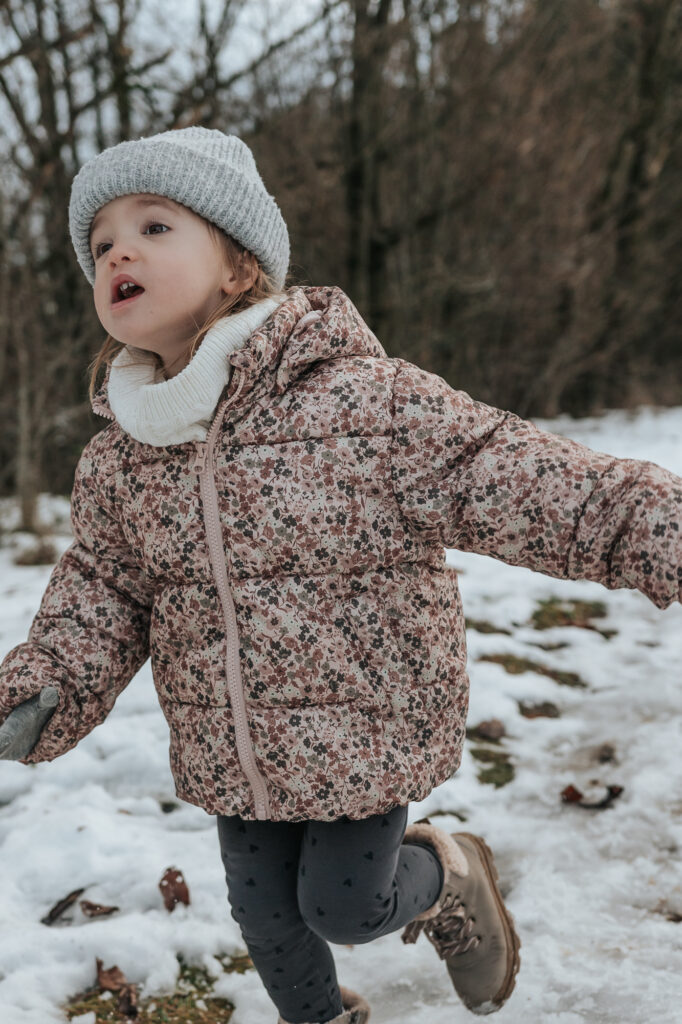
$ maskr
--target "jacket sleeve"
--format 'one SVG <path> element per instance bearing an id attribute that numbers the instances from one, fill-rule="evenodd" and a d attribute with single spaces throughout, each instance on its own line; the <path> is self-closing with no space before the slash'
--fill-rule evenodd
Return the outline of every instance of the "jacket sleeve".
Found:
<path id="1" fill-rule="evenodd" d="M 427 538 L 440 541 L 445 547 L 484 554 L 558 578 L 595 580 L 610 589 L 637 588 L 661 609 L 682 598 L 682 478 L 650 461 L 616 458 L 543 430 L 516 415 L 473 400 L 467 393 L 452 389 L 442 378 L 396 358 L 392 416 L 392 481 L 397 501 L 409 526 Z"/>
<path id="2" fill-rule="evenodd" d="M 71 502 L 71 520 L 75 539 L 55 566 L 26 640 L 10 651 L 0 666 L 0 721 L 14 708 L 49 684 L 57 689 L 60 701 L 31 753 L 22 762 L 51 761 L 74 746 L 110 713 L 116 698 L 148 658 L 151 590 L 133 556 L 105 495 L 98 492 L 87 445 L 77 465 Z"/>

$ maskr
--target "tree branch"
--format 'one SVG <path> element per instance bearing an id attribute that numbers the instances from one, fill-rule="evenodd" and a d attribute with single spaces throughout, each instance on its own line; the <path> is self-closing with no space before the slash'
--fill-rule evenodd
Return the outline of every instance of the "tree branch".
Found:
<path id="1" fill-rule="evenodd" d="M 0 70 L 22 56 L 33 61 L 40 51 L 56 49 L 62 50 L 70 43 L 79 41 L 94 31 L 93 22 L 82 27 L 66 32 L 52 40 L 42 40 L 37 30 L 32 31 L 22 42 L 18 48 L 0 59 Z"/>

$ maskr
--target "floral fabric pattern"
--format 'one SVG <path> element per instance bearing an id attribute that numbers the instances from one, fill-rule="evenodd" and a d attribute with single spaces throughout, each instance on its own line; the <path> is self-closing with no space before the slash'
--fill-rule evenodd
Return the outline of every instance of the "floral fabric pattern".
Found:
<path id="1" fill-rule="evenodd" d="M 682 479 L 651 462 L 613 457 L 541 430 L 513 413 L 487 406 L 401 358 L 389 358 L 346 294 L 334 287 L 293 287 L 287 299 L 230 359 L 234 369 L 214 456 L 225 563 L 237 617 L 240 662 L 251 744 L 267 786 L 272 820 L 362 818 L 423 798 L 456 770 L 460 762 L 468 703 L 465 629 L 456 573 L 445 565 L 445 547 L 478 552 L 562 578 L 595 580 L 609 588 L 636 587 L 661 609 L 682 598 Z M 9 652 L 0 667 L 0 717 L 50 683 L 60 692 L 60 704 L 25 763 L 55 759 L 105 719 L 119 694 L 150 655 L 155 685 L 170 732 L 170 760 L 179 796 L 214 813 L 254 818 L 254 797 L 239 760 L 225 672 L 226 630 L 208 548 L 193 442 L 161 447 L 136 442 L 114 420 L 85 446 L 76 471 L 72 499 L 73 542 L 54 569 L 26 641 Z M 92 406 L 111 419 L 105 381 Z"/>

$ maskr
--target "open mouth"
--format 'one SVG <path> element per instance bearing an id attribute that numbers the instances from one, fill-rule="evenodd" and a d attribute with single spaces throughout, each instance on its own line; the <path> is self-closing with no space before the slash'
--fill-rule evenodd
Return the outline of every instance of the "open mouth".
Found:
<path id="1" fill-rule="evenodd" d="M 114 289 L 111 302 L 112 308 L 118 308 L 128 304 L 144 292 L 144 288 L 131 281 L 124 281 Z"/>

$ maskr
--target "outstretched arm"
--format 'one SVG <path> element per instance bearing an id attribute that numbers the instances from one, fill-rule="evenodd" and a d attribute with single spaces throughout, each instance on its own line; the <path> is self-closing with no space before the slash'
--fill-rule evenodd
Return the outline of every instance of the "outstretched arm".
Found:
<path id="1" fill-rule="evenodd" d="M 484 554 L 558 578 L 595 580 L 610 589 L 637 588 L 661 609 L 682 598 L 682 478 L 646 460 L 619 459 L 542 430 L 512 413 L 474 401 L 467 393 L 454 390 L 440 377 L 399 359 L 398 369 L 394 384 L 392 473 L 395 495 L 411 528 L 441 541 L 444 546 Z"/>
<path id="2" fill-rule="evenodd" d="M 5 721 L 15 707 L 40 694 L 45 687 L 55 687 L 59 702 L 46 722 L 32 751 L 19 759 L 26 763 L 51 760 L 70 749 L 108 715 L 117 697 L 147 659 L 149 652 L 149 629 L 152 589 L 135 559 L 103 488 L 99 486 L 87 445 L 76 469 L 71 508 L 74 541 L 55 566 L 26 640 L 10 651 L 0 666 L 0 722 Z"/>

